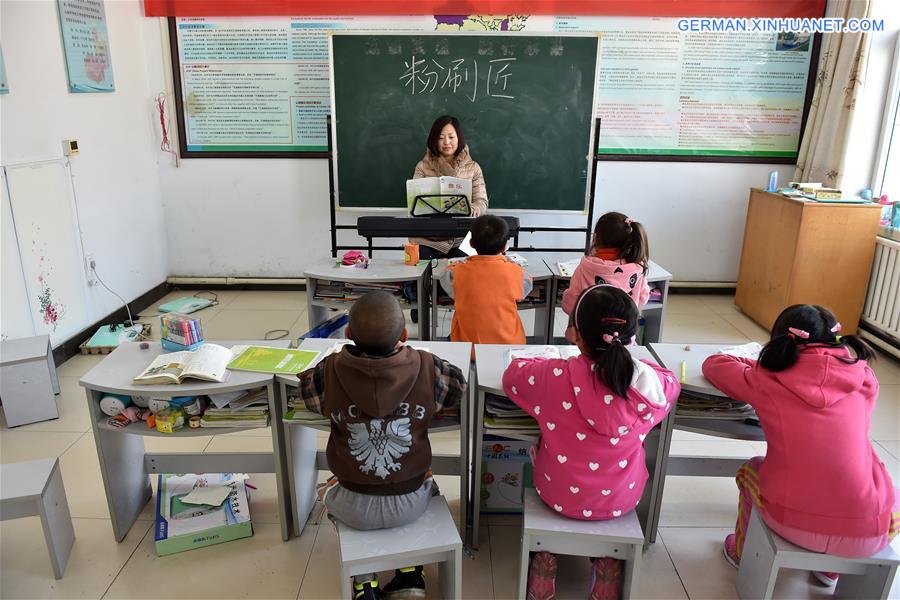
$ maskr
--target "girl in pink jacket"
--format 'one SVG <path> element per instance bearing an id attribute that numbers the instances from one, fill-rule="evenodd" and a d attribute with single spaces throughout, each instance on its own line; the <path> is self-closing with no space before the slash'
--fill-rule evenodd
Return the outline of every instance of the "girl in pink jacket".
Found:
<path id="1" fill-rule="evenodd" d="M 571 317 L 565 338 L 574 343 L 574 328 L 572 323 L 573 309 L 576 302 L 584 290 L 594 285 L 607 284 L 620 288 L 629 294 L 639 309 L 648 302 L 650 290 L 646 280 L 649 257 L 649 248 L 645 231 L 641 224 L 618 212 L 609 212 L 600 217 L 595 225 L 591 248 L 588 255 L 582 258 L 571 279 L 569 287 L 563 295 L 562 308 Z"/>
<path id="2" fill-rule="evenodd" d="M 814 305 L 794 305 L 784 310 L 773 325 L 771 340 L 764 346 L 758 361 L 719 354 L 708 357 L 703 365 L 703 374 L 712 384 L 732 398 L 752 404 L 758 415 L 768 444 L 765 457 L 755 457 L 743 465 L 737 474 L 740 502 L 735 533 L 727 536 L 723 548 L 726 558 L 736 567 L 741 557 L 751 509 L 755 508 L 768 527 L 789 541 L 807 549 L 847 557 L 865 557 L 881 550 L 900 529 L 900 497 L 869 439 L 869 424 L 880 387 L 867 361 L 874 356 L 870 348 L 856 336 L 840 336 L 840 325 L 830 310 Z M 834 573 L 816 573 L 819 580 L 830 586 L 838 579 Z"/>
<path id="3" fill-rule="evenodd" d="M 648 432 L 665 417 L 680 392 L 680 385 L 671 372 L 653 364 L 633 359 L 627 349 L 636 334 L 638 323 L 638 309 L 627 293 L 612 285 L 598 285 L 585 289 L 574 308 L 575 340 L 582 355 L 567 359 L 515 359 L 503 375 L 504 390 L 510 399 L 538 421 L 542 435 L 533 455 L 535 490 L 546 505 L 564 516 L 585 520 L 608 520 L 627 513 L 638 505 L 648 476 L 643 441 Z M 531 563 L 528 598 L 551 598 L 554 592 L 555 557 L 543 551 L 535 555 Z M 621 578 L 620 561 L 603 559 L 594 561 L 592 569 L 594 580 L 591 598 L 615 597 Z"/>

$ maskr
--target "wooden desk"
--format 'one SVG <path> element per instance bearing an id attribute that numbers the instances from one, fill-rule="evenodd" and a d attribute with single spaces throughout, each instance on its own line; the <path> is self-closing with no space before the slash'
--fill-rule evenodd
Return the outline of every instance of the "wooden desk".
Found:
<path id="1" fill-rule="evenodd" d="M 820 203 L 795 199 L 753 188 L 750 194 L 735 301 L 740 309 L 769 331 L 781 311 L 790 305 L 802 303 L 823 305 L 833 311 L 843 326 L 843 334 L 856 334 L 873 259 L 881 206 L 873 204 Z"/>
<path id="2" fill-rule="evenodd" d="M 506 397 L 502 385 L 502 381 L 507 353 L 511 349 L 524 347 L 520 345 L 491 345 L 475 344 L 475 401 L 472 407 L 474 428 L 472 454 L 473 461 L 471 486 L 472 492 L 471 506 L 472 516 L 471 546 L 478 549 L 480 522 L 479 498 L 482 473 L 482 439 L 485 433 L 484 414 L 487 393 Z M 671 439 L 671 432 L 666 428 L 671 427 L 671 421 L 668 417 L 650 431 L 644 441 L 644 446 L 649 477 L 640 502 L 635 510 L 645 533 L 645 546 L 655 541 L 659 507 L 661 503 L 665 470 L 665 456 L 668 452 L 668 444 L 662 445 L 662 440 Z M 646 347 L 629 347 L 629 352 L 638 359 L 644 359 L 657 363 L 656 359 Z M 539 435 L 526 433 L 514 435 L 505 434 L 501 437 L 538 443 Z"/>
<path id="3" fill-rule="evenodd" d="M 532 301 L 527 299 L 517 304 L 519 312 L 534 310 L 534 322 L 533 335 L 527 337 L 527 343 L 544 344 L 548 341 L 548 332 L 553 332 L 549 326 L 553 302 L 551 295 L 553 288 L 553 273 L 543 260 L 534 259 L 529 261 L 524 269 L 532 276 L 534 291 L 539 289 L 544 301 Z M 433 288 L 431 327 L 431 339 L 436 339 L 438 335 L 438 307 L 452 306 L 454 301 L 444 294 L 441 300 L 450 299 L 444 304 L 440 304 L 441 290 L 439 280 L 446 270 L 448 260 L 439 260 L 432 271 Z"/>
<path id="4" fill-rule="evenodd" d="M 337 258 L 327 258 L 315 262 L 305 270 L 304 274 L 307 280 L 307 296 L 309 323 L 310 328 L 316 327 L 328 319 L 328 309 L 349 310 L 354 301 L 350 300 L 335 300 L 316 298 L 317 290 L 321 284 L 331 281 L 336 282 L 358 284 L 372 283 L 379 284 L 413 283 L 416 287 L 417 297 L 416 303 L 409 307 L 418 309 L 420 320 L 418 326 L 420 339 L 427 339 L 430 333 L 428 304 L 424 278 L 428 264 L 423 262 L 415 266 L 406 266 L 402 260 L 379 259 L 370 261 L 368 269 L 336 267 Z M 401 307 L 407 302 L 401 297 Z"/>
<path id="5" fill-rule="evenodd" d="M 283 429 L 277 426 L 282 416 L 280 403 L 276 402 L 273 375 L 243 371 L 231 371 L 227 383 L 213 383 L 190 379 L 179 385 L 155 385 L 135 384 L 131 381 L 163 352 L 159 342 L 149 342 L 149 349 L 142 350 L 138 342 L 127 342 L 122 344 L 80 379 L 79 384 L 86 389 L 88 408 L 115 539 L 122 541 L 152 495 L 149 475 L 167 473 L 243 472 L 276 474 L 279 514 L 283 541 L 289 538 L 290 518 L 283 447 Z M 107 424 L 109 417 L 100 411 L 99 400 L 105 393 L 162 398 L 214 394 L 267 387 L 273 452 L 212 453 L 149 453 L 145 451 L 143 437 L 149 436 L 172 439 L 196 436 L 211 436 L 246 430 L 253 427 L 206 428 L 192 429 L 187 427 L 170 434 L 158 432 L 139 422 L 118 429 Z M 227 348 L 240 343 L 289 348 L 290 340 L 273 341 L 212 341 Z"/>
<path id="6" fill-rule="evenodd" d="M 282 420 L 280 428 L 284 431 L 286 464 L 295 535 L 300 536 L 316 500 L 316 487 L 319 470 L 329 470 L 325 452 L 317 450 L 316 430 L 330 432 L 330 423 L 308 425 L 294 421 Z M 435 475 L 456 475 L 460 477 L 460 530 L 464 535 L 468 512 L 468 475 L 469 456 L 466 441 L 469 435 L 468 404 L 469 392 L 461 400 L 459 420 L 451 419 L 434 419 L 429 426 L 429 433 L 457 430 L 461 431 L 460 456 L 433 454 L 432 469 Z M 459 368 L 468 381 L 470 368 L 471 344 L 458 342 L 414 341 L 410 345 L 428 350 Z M 300 379 L 294 375 L 276 375 L 281 416 L 286 413 L 289 388 L 298 388 Z M 310 339 L 301 340 L 300 349 L 324 352 L 343 340 L 330 338 L 324 339 Z"/>
<path id="7" fill-rule="evenodd" d="M 644 330 L 643 343 L 658 342 L 662 337 L 669 283 L 672 278 L 672 274 L 651 260 L 648 266 L 647 281 L 651 288 L 655 287 L 661 290 L 662 298 L 660 302 L 650 302 L 641 309 L 641 315 L 644 320 Z M 549 315 L 548 324 L 548 340 L 552 343 L 568 343 L 565 338 L 555 336 L 554 327 L 557 306 L 561 306 L 563 293 L 568 287 L 572 277 L 562 275 L 556 262 L 545 260 L 547 266 L 553 274 L 553 287 L 551 295 L 551 304 L 548 310 Z"/>

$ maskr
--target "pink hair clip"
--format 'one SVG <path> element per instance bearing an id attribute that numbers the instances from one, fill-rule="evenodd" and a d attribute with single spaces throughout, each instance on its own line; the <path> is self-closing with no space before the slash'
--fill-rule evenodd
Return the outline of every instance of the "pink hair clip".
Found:
<path id="1" fill-rule="evenodd" d="M 634 222 L 632 218 L 627 217 L 623 220 L 626 225 L 630 225 Z"/>
<path id="2" fill-rule="evenodd" d="M 602 340 L 607 344 L 611 344 L 615 341 L 619 341 L 619 332 L 616 331 L 611 334 L 602 334 Z"/>
<path id="3" fill-rule="evenodd" d="M 792 327 L 788 327 L 788 331 L 790 336 L 797 338 L 807 339 L 811 336 L 807 331 Z"/>
<path id="4" fill-rule="evenodd" d="M 836 333 L 842 331 L 842 327 L 841 323 L 837 322 L 830 330 L 832 333 Z"/>

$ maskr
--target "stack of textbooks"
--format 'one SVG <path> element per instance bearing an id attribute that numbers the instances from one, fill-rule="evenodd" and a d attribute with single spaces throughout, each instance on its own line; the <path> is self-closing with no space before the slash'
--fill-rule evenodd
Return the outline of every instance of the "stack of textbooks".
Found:
<path id="1" fill-rule="evenodd" d="M 301 398 L 297 395 L 297 391 L 289 389 L 287 399 L 288 410 L 284 416 L 282 421 L 310 425 L 326 425 L 329 423 L 328 418 L 320 414 L 307 410 L 305 404 Z"/>
<path id="2" fill-rule="evenodd" d="M 720 396 L 713 396 L 683 388 L 676 406 L 676 417 L 728 420 L 737 420 L 741 421 L 750 418 L 756 419 L 756 413 L 749 404 Z M 746 344 L 719 349 L 721 353 L 743 358 L 757 359 L 762 347 L 758 342 L 751 342 Z"/>
<path id="3" fill-rule="evenodd" d="M 267 388 L 263 387 L 243 392 L 209 395 L 211 404 L 201 418 L 201 427 L 206 428 L 239 427 L 265 427 L 268 423 L 268 405 Z"/>
<path id="4" fill-rule="evenodd" d="M 402 283 L 345 282 L 329 281 L 319 281 L 315 288 L 314 299 L 322 301 L 349 302 L 357 300 L 367 293 L 374 291 L 386 291 L 397 296 L 401 303 L 408 303 L 402 295 Z"/>
<path id="5" fill-rule="evenodd" d="M 502 436 L 507 435 L 540 434 L 539 426 L 533 418 L 507 398 L 503 396 L 488 394 L 486 400 L 484 423 L 485 433 Z"/>

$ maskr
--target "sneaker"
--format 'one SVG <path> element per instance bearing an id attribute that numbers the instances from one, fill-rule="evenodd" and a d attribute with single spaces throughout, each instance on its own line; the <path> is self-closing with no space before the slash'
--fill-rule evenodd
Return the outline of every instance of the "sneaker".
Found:
<path id="1" fill-rule="evenodd" d="M 553 600 L 555 597 L 555 581 L 557 569 L 557 560 L 555 555 L 547 552 L 538 552 L 531 558 L 527 583 L 527 589 L 526 600 Z"/>
<path id="2" fill-rule="evenodd" d="M 814 571 L 812 573 L 817 580 L 821 583 L 827 587 L 835 586 L 839 578 L 839 573 Z"/>
<path id="3" fill-rule="evenodd" d="M 619 600 L 622 596 L 623 570 L 623 561 L 608 557 L 592 558 L 592 575 L 591 590 L 589 596 L 589 600 Z"/>
<path id="4" fill-rule="evenodd" d="M 735 568 L 739 568 L 740 561 L 736 551 L 736 537 L 734 533 L 727 535 L 722 545 L 723 553 L 728 563 Z"/>
<path id="5" fill-rule="evenodd" d="M 359 583 L 354 583 L 354 591 L 353 600 L 380 600 L 382 596 L 381 591 L 378 587 L 378 582 L 376 578 Z"/>
<path id="6" fill-rule="evenodd" d="M 418 566 L 400 569 L 395 571 L 395 575 L 391 582 L 384 589 L 384 597 L 388 600 L 411 600 L 422 599 L 426 597 L 424 574 L 424 566 Z"/>

